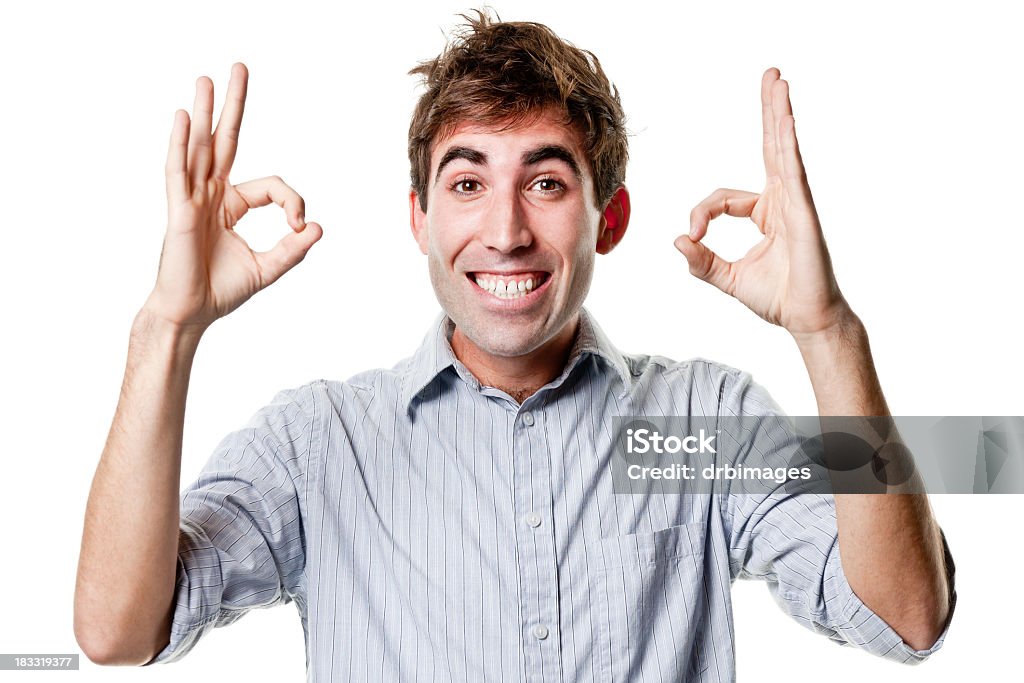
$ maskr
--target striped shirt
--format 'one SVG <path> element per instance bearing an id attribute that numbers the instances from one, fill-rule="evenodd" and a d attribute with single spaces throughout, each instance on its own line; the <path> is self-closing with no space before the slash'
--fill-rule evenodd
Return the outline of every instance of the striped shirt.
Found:
<path id="1" fill-rule="evenodd" d="M 295 603 L 305 632 L 308 681 L 734 681 L 735 660 L 730 584 L 738 578 L 763 579 L 783 610 L 813 631 L 884 657 L 910 663 L 921 661 L 940 646 L 945 633 L 930 650 L 915 651 L 852 593 L 840 562 L 833 499 L 822 494 L 706 495 L 632 495 L 613 492 L 609 464 L 614 445 L 613 417 L 628 415 L 780 416 L 781 412 L 747 373 L 704 360 L 679 361 L 618 352 L 584 309 L 565 371 L 521 404 L 499 389 L 481 385 L 451 350 L 452 321 L 442 315 L 415 355 L 392 368 L 365 372 L 343 382 L 321 380 L 280 394 L 245 426 L 224 439 L 182 497 L 176 600 L 170 643 L 151 663 L 179 660 L 212 628 L 231 623 L 253 608 Z M 721 441 L 721 449 L 756 449 L 770 462 L 771 435 L 751 443 Z"/>

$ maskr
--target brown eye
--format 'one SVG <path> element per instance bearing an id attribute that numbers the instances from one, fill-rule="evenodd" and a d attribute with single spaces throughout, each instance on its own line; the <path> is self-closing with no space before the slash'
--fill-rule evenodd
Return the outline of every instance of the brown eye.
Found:
<path id="1" fill-rule="evenodd" d="M 477 181 L 470 179 L 463 179 L 456 183 L 453 188 L 457 193 L 464 194 L 470 194 L 477 191 L 479 188 L 479 184 Z"/>
<path id="2" fill-rule="evenodd" d="M 553 178 L 543 178 L 535 182 L 535 185 L 542 193 L 551 194 L 557 193 L 563 189 L 562 184 Z"/>

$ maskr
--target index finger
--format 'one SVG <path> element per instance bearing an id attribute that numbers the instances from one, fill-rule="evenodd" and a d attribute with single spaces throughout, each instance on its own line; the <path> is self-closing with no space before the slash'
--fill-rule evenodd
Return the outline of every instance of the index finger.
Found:
<path id="1" fill-rule="evenodd" d="M 305 224 L 304 213 L 305 207 L 303 198 L 278 176 L 271 176 L 235 185 L 235 189 L 245 202 L 248 209 L 263 207 L 273 202 L 285 209 L 289 224 L 294 230 L 300 230 Z"/>
<path id="2" fill-rule="evenodd" d="M 690 238 L 694 241 L 698 241 L 703 238 L 711 221 L 724 214 L 735 217 L 751 217 L 760 195 L 755 193 L 739 190 L 724 188 L 719 188 L 691 210 L 690 217 Z"/>
<path id="3" fill-rule="evenodd" d="M 243 63 L 235 63 L 232 68 L 231 76 L 225 103 L 215 131 L 213 145 L 214 149 L 213 172 L 214 177 L 226 180 L 234 161 L 247 91 L 248 70 Z"/>

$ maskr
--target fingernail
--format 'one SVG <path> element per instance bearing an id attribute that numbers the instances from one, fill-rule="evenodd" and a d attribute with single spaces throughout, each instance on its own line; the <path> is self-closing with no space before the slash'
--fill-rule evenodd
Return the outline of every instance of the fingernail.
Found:
<path id="1" fill-rule="evenodd" d="M 696 237 L 697 231 L 697 227 L 696 225 L 692 225 L 689 232 L 689 235 L 691 239 L 695 239 Z"/>

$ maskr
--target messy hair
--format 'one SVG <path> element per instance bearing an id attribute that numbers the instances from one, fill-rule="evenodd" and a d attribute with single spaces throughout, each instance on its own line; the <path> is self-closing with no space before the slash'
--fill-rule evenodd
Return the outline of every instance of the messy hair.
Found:
<path id="1" fill-rule="evenodd" d="M 432 145 L 450 135 L 459 123 L 468 121 L 504 130 L 532 123 L 546 112 L 555 111 L 582 136 L 584 150 L 594 178 L 594 198 L 600 210 L 624 181 L 628 152 L 625 118 L 617 89 L 610 83 L 595 55 L 563 40 L 545 25 L 531 22 L 504 22 L 492 20 L 486 13 L 476 9 L 476 17 L 461 15 L 468 23 L 458 29 L 438 58 L 422 62 L 410 71 L 410 75 L 421 75 L 426 89 L 416 105 L 409 128 L 408 143 L 412 188 L 418 194 L 421 210 L 426 210 Z"/>

